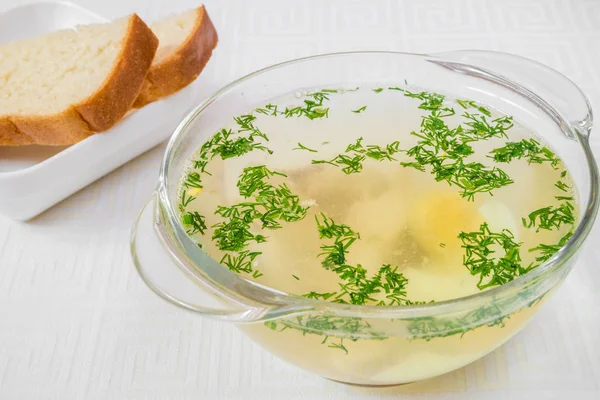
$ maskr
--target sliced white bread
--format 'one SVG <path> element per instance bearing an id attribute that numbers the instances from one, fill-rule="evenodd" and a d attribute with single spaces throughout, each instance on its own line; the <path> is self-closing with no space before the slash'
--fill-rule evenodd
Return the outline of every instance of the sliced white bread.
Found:
<path id="1" fill-rule="evenodd" d="M 0 46 L 0 145 L 21 145 L 25 144 L 62 145 L 74 144 L 94 133 L 109 129 L 121 119 L 133 105 L 141 90 L 158 46 L 158 40 L 151 30 L 136 14 L 109 23 L 81 26 L 73 30 L 63 30 L 41 37 L 13 42 Z"/>
<path id="2" fill-rule="evenodd" d="M 167 17 L 152 24 L 151 28 L 159 39 L 159 47 L 141 92 L 133 107 L 139 108 L 149 103 L 170 95 L 180 90 L 194 81 L 204 68 L 218 42 L 217 32 L 204 7 L 200 7 Z"/>

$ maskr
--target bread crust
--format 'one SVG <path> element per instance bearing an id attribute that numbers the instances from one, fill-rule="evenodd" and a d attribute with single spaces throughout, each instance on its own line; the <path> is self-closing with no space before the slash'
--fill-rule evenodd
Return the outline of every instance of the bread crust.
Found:
<path id="1" fill-rule="evenodd" d="M 117 123 L 127 113 L 140 93 L 158 46 L 158 40 L 151 30 L 135 13 L 129 17 L 128 27 L 125 35 L 123 47 L 113 68 L 96 92 L 79 104 L 75 104 L 62 112 L 50 115 L 28 116 L 9 116 L 8 119 L 17 130 L 9 131 L 10 125 L 0 123 L 0 138 L 5 137 L 4 142 L 9 143 L 51 145 L 50 146 L 75 144 L 96 132 L 107 130 Z M 31 139 L 30 143 L 23 143 L 23 137 Z M 4 143 L 0 139 L 0 146 Z"/>
<path id="2" fill-rule="evenodd" d="M 150 68 L 159 44 L 158 39 L 151 30 L 137 15 L 133 14 L 130 21 L 126 42 L 116 64 L 111 73 L 99 90 L 86 101 L 74 107 L 94 131 L 104 131 L 115 125 L 131 108 L 139 94 Z"/>
<path id="3" fill-rule="evenodd" d="M 32 144 L 33 140 L 29 137 L 21 133 L 14 124 L 7 118 L 0 118 L 0 146 L 19 146 Z"/>
<path id="4" fill-rule="evenodd" d="M 202 71 L 209 60 L 218 42 L 218 36 L 214 26 L 204 7 L 200 6 L 196 10 L 197 15 L 194 26 L 190 34 L 182 44 L 168 57 L 158 64 L 151 67 L 149 71 L 140 94 L 135 102 L 133 107 L 138 108 L 172 94 L 182 89 L 194 81 Z"/>
<path id="5" fill-rule="evenodd" d="M 15 116 L 10 118 L 17 128 L 20 134 L 32 138 L 31 144 L 54 146 L 69 145 L 74 144 L 88 137 L 94 133 L 86 122 L 82 119 L 80 114 L 71 106 L 67 109 L 59 113 L 55 114 L 35 116 Z"/>

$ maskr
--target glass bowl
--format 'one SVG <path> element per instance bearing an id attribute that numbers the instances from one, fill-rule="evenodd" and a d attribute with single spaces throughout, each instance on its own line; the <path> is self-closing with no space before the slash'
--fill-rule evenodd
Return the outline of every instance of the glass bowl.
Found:
<path id="1" fill-rule="evenodd" d="M 295 365 L 330 379 L 352 384 L 378 386 L 402 384 L 432 377 L 461 367 L 489 353 L 517 333 L 531 318 L 573 267 L 577 254 L 590 230 L 598 210 L 598 170 L 589 145 L 592 116 L 588 101 L 578 87 L 556 71 L 530 60 L 508 54 L 482 51 L 459 51 L 430 55 L 383 52 L 358 52 L 329 54 L 299 59 L 268 67 L 229 84 L 197 107 L 180 124 L 170 141 L 163 160 L 157 189 L 133 228 L 131 246 L 134 262 L 142 278 L 155 293 L 177 306 L 205 316 L 236 324 L 249 337 L 275 355 Z M 406 80 L 413 85 L 427 90 L 475 100 L 504 112 L 543 137 L 556 151 L 572 174 L 580 199 L 581 215 L 573 235 L 565 246 L 540 267 L 508 284 L 458 299 L 413 306 L 362 306 L 333 303 L 305 298 L 260 285 L 230 271 L 204 253 L 187 235 L 181 224 L 177 208 L 178 181 L 189 157 L 217 130 L 233 117 L 268 102 L 271 98 L 300 89 L 316 89 L 326 87 L 393 86 Z"/>

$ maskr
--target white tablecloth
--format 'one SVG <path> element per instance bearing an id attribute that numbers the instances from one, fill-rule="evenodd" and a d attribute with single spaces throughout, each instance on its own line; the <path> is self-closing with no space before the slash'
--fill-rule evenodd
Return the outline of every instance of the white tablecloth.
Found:
<path id="1" fill-rule="evenodd" d="M 359 389 L 327 381 L 279 361 L 249 341 L 232 326 L 200 318 L 166 304 L 146 288 L 131 265 L 128 243 L 129 231 L 135 216 L 153 189 L 162 152 L 162 145 L 123 167 L 28 223 L 15 223 L 0 216 L 0 399 L 315 399 L 555 399 L 600 400 L 600 231 L 597 225 L 574 271 L 549 303 L 517 337 L 492 354 L 459 371 L 426 382 L 385 390 Z M 219 86 L 254 69 L 291 58 L 325 52 L 358 49 L 375 49 L 420 52 L 473 48 L 513 52 L 539 60 L 565 73 L 584 89 L 596 107 L 600 104 L 600 0 L 528 0 L 479 1 L 473 0 L 340 1 L 316 0 L 288 1 L 205 1 L 221 37 L 219 46 L 202 78 L 209 85 Z M 82 0 L 78 3 L 104 16 L 113 17 L 134 11 L 149 20 L 198 4 L 191 0 Z M 22 2 L 18 0 L 0 0 L 0 12 Z M 594 134 L 596 154 L 600 154 L 600 135 Z"/>

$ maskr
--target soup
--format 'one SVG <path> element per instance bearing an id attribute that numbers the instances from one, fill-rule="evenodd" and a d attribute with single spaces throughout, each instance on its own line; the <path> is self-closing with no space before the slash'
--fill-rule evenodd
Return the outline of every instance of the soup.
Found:
<path id="1" fill-rule="evenodd" d="M 398 306 L 442 301 L 467 296 L 511 281 L 543 264 L 571 237 L 577 218 L 577 200 L 568 171 L 552 149 L 533 133 L 507 115 L 467 99 L 455 99 L 405 86 L 400 87 L 311 90 L 289 94 L 241 115 L 213 135 L 192 158 L 180 184 L 180 209 L 183 226 L 201 248 L 224 266 L 264 285 L 309 298 L 358 305 Z M 334 379 L 373 384 L 397 383 L 435 375 L 435 369 L 448 370 L 449 364 L 463 365 L 466 359 L 475 359 L 501 343 L 503 336 L 519 328 L 534 309 L 529 307 L 505 320 L 482 324 L 466 342 L 460 338 L 472 327 L 452 337 L 418 336 L 426 341 L 378 338 L 374 327 L 357 324 L 351 340 L 309 334 L 308 323 L 333 323 L 322 315 L 290 323 L 281 321 L 243 328 L 269 349 Z M 410 357 L 436 358 L 418 369 Z M 307 344 L 288 349 L 290 341 Z"/>

